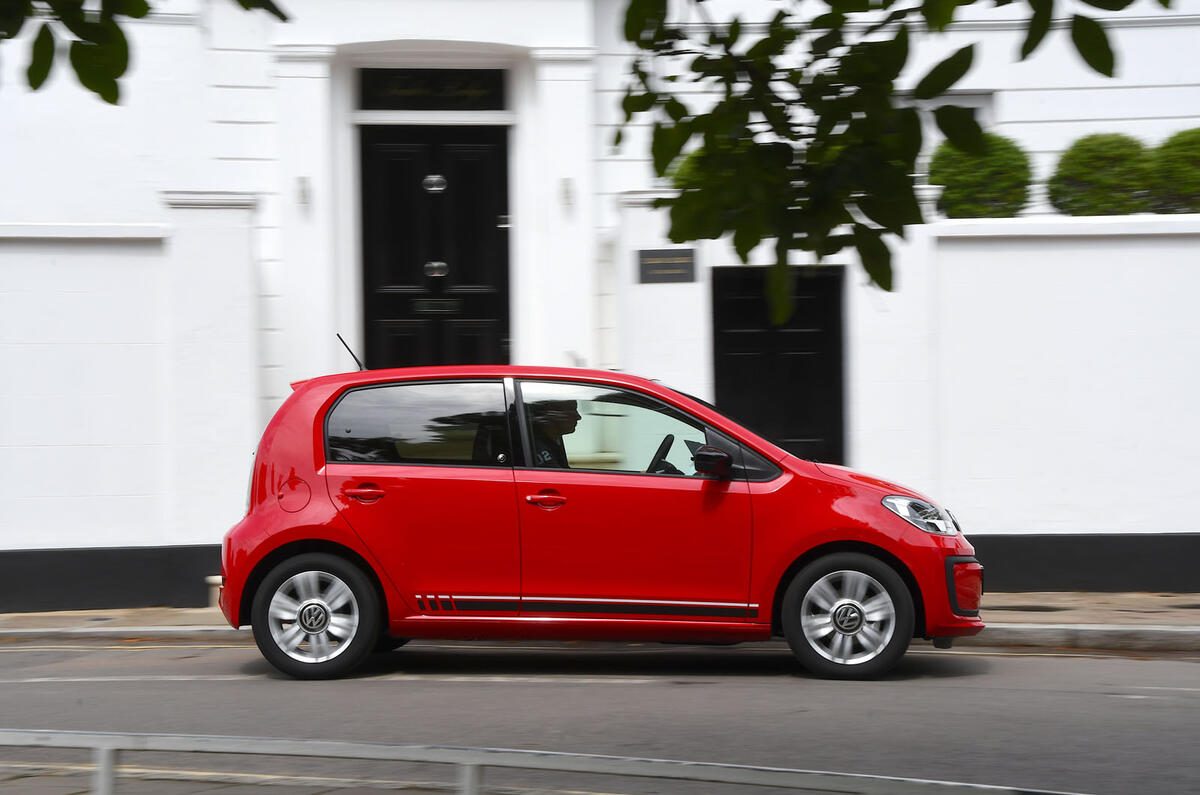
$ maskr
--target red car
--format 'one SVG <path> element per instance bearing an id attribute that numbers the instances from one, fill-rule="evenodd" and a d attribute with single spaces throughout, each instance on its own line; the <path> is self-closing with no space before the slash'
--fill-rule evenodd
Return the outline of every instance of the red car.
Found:
<path id="1" fill-rule="evenodd" d="M 982 568 L 951 514 L 913 491 L 842 467 L 801 460 L 719 414 L 711 406 L 648 380 L 609 372 L 552 368 L 473 366 L 364 371 L 302 381 L 270 422 L 257 449 L 247 514 L 223 539 L 221 609 L 234 627 L 250 624 L 261 652 L 276 668 L 295 677 L 324 678 L 349 672 L 374 650 L 394 648 L 413 638 L 642 640 L 728 644 L 784 636 L 803 667 L 819 675 L 854 679 L 880 675 L 900 660 L 912 637 L 932 638 L 938 646 L 981 630 Z"/>

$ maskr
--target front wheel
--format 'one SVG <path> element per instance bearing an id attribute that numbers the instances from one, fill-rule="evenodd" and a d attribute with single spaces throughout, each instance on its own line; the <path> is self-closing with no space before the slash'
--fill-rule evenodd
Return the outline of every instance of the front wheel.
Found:
<path id="1" fill-rule="evenodd" d="M 307 553 L 285 560 L 272 569 L 256 591 L 252 607 L 252 628 L 257 645 L 266 659 L 282 672 L 298 678 L 319 679 L 343 675 L 361 663 L 376 645 L 380 623 L 379 602 L 374 588 L 361 569 L 342 558 L 322 553 Z"/>
<path id="2" fill-rule="evenodd" d="M 813 561 L 797 574 L 785 592 L 781 616 L 785 636 L 795 656 L 812 673 L 829 678 L 862 679 L 877 677 L 891 669 L 905 653 L 912 635 L 914 620 L 913 602 L 906 585 L 894 569 L 876 558 L 857 553 L 837 553 Z"/>

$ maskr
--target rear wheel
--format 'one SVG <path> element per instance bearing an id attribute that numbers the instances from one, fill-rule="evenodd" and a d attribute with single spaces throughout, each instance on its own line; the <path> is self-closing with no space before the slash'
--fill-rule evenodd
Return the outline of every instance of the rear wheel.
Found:
<path id="1" fill-rule="evenodd" d="M 322 553 L 306 553 L 281 562 L 266 577 L 255 594 L 251 618 L 255 640 L 264 657 L 280 671 L 298 678 L 317 679 L 342 675 L 357 666 L 376 645 L 380 625 L 379 600 L 367 576 L 355 565 L 339 557 Z"/>
<path id="2" fill-rule="evenodd" d="M 812 562 L 797 574 L 784 594 L 781 617 L 786 638 L 797 659 L 812 673 L 830 678 L 863 679 L 879 676 L 891 669 L 905 653 L 912 635 L 914 620 L 912 597 L 902 579 L 890 566 L 875 558 L 859 553 L 836 553 Z"/>

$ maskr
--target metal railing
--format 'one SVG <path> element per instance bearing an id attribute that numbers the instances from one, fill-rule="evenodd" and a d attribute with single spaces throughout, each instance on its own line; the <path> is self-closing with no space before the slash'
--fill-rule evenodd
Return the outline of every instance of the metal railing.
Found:
<path id="1" fill-rule="evenodd" d="M 361 742 L 175 734 L 126 734 L 99 732 L 0 729 L 0 746 L 71 748 L 92 750 L 94 759 L 93 792 L 99 795 L 112 795 L 115 789 L 118 753 L 122 751 L 195 753 L 368 760 L 452 765 L 457 768 L 458 792 L 462 795 L 482 795 L 483 771 L 486 767 L 605 775 L 804 790 L 811 792 L 836 792 L 843 795 L 918 795 L 992 792 L 1049 795 L 1071 795 L 1046 791 L 942 781 L 770 767 L 526 750 L 414 745 L 393 745 Z"/>

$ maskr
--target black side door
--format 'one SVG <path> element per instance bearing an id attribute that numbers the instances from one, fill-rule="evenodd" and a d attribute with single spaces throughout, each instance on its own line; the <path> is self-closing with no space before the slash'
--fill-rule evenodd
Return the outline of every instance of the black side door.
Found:
<path id="1" fill-rule="evenodd" d="M 367 366 L 372 368 L 449 364 L 505 364 L 509 359 L 507 127 L 364 126 L 360 128 L 362 164 L 363 296 Z"/>
<path id="2" fill-rule="evenodd" d="M 713 268 L 714 377 L 716 406 L 724 413 L 801 458 L 836 463 L 844 462 L 843 299 L 844 268 L 831 266 L 793 268 L 793 316 L 780 327 L 770 326 L 764 290 L 766 268 L 740 266 Z"/>

